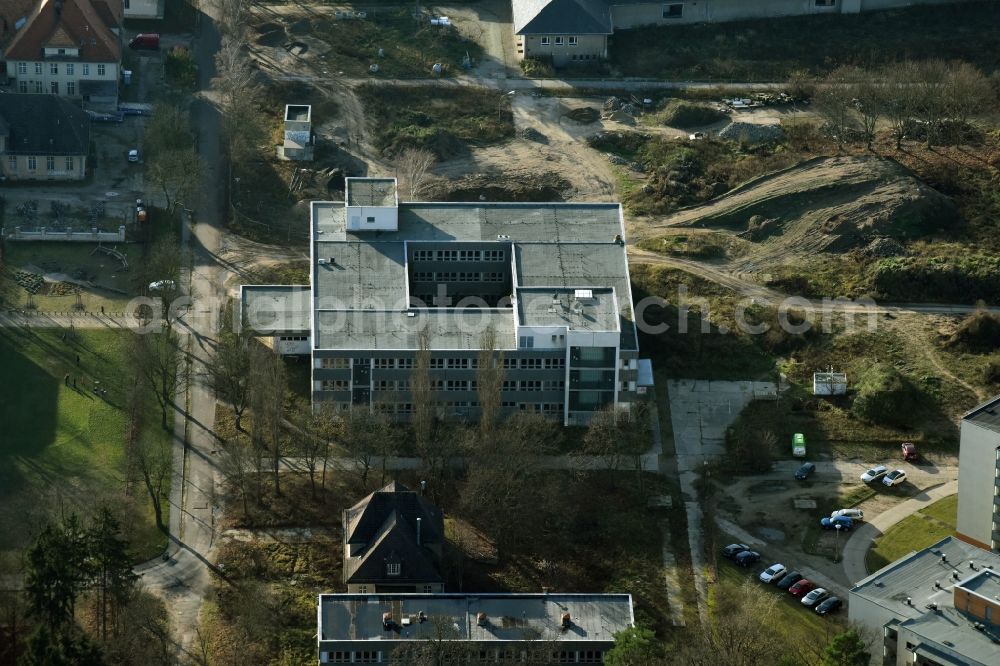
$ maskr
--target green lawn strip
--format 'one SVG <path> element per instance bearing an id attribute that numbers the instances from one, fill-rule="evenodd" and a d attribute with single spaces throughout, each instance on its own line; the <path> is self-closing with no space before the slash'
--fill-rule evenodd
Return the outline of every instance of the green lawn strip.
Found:
<path id="1" fill-rule="evenodd" d="M 820 616 L 811 609 L 802 605 L 799 599 L 774 586 L 757 583 L 761 594 L 770 594 L 778 597 L 773 613 L 768 618 L 761 618 L 761 632 L 777 632 L 786 639 L 785 644 L 798 646 L 811 645 L 825 645 L 835 635 L 843 630 L 846 622 L 846 613 L 842 610 L 836 615 Z M 739 587 L 748 579 L 756 580 L 755 570 L 741 568 L 727 561 L 720 563 L 718 582 L 716 586 L 721 593 L 736 593 Z M 795 653 L 804 658 L 809 657 L 802 650 Z M 807 663 L 820 663 L 819 657 Z M 717 617 L 717 621 L 725 622 L 725 617 Z"/>
<path id="2" fill-rule="evenodd" d="M 868 571 L 875 571 L 913 551 L 921 550 L 954 533 L 957 517 L 957 495 L 944 498 L 904 519 L 886 531 L 884 535 L 876 540 L 867 556 Z"/>
<path id="3" fill-rule="evenodd" d="M 1 329 L 0 334 L 0 365 L 4 370 L 4 382 L 0 383 L 0 403 L 3 407 L 4 434 L 0 448 L 0 551 L 24 547 L 38 527 L 55 515 L 75 511 L 85 516 L 101 502 L 117 508 L 138 562 L 153 556 L 166 545 L 165 536 L 156 529 L 149 499 L 141 482 L 125 487 L 123 440 L 126 428 L 124 379 L 122 368 L 126 333 L 98 330 L 74 331 L 63 340 L 64 329 Z M 170 434 L 160 430 L 154 404 L 149 404 L 145 436 L 169 439 Z M 103 400 L 92 391 L 96 381 L 109 392 Z M 69 386 L 63 379 L 69 374 Z"/>

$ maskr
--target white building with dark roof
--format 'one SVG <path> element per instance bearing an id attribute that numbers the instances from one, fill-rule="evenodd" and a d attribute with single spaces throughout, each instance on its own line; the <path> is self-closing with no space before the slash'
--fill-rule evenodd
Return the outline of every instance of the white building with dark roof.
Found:
<path id="1" fill-rule="evenodd" d="M 988 552 L 956 538 L 949 537 L 930 547 L 897 560 L 861 581 L 849 593 L 849 620 L 880 637 L 874 648 L 882 664 L 900 666 L 916 664 L 922 666 L 996 666 L 1000 661 L 1000 555 Z"/>
<path id="2" fill-rule="evenodd" d="M 259 333 L 312 354 L 313 402 L 330 401 L 342 410 L 357 404 L 384 412 L 399 420 L 408 420 L 415 408 L 410 397 L 410 379 L 420 345 L 428 348 L 434 401 L 441 416 L 475 419 L 478 415 L 477 371 L 484 332 L 495 333 L 494 352 L 503 356 L 502 409 L 538 412 L 567 424 L 586 424 L 594 412 L 610 405 L 626 406 L 637 398 L 638 346 L 620 204 L 600 203 L 399 203 L 394 179 L 347 178 L 345 202 L 313 202 L 311 209 L 312 249 L 311 285 L 305 287 L 245 286 L 242 291 L 242 320 Z M 306 288 L 311 290 L 309 302 L 301 299 Z M 291 330 L 292 321 L 309 326 Z"/>
<path id="3" fill-rule="evenodd" d="M 319 596 L 317 636 L 320 663 L 511 663 L 530 664 L 553 663 L 602 663 L 604 654 L 613 646 L 615 633 L 635 625 L 631 595 L 624 594 L 510 594 L 324 594 Z M 422 650 L 430 650 L 437 658 L 432 661 L 415 661 Z"/>
<path id="4" fill-rule="evenodd" d="M 967 412 L 962 418 L 960 434 L 959 477 L 957 537 L 969 543 L 987 550 L 1000 551 L 1000 395 Z"/>
<path id="5" fill-rule="evenodd" d="M 6 180 L 80 180 L 85 177 L 90 146 L 90 119 L 84 112 L 63 98 L 51 95 L 9 95 L 0 95 L 0 174 Z"/>

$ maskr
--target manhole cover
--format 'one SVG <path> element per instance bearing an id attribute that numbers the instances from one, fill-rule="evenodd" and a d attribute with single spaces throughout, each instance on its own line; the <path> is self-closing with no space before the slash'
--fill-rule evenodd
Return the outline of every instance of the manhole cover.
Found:
<path id="1" fill-rule="evenodd" d="M 105 196 L 110 198 L 119 196 L 119 192 L 110 191 L 105 193 Z"/>

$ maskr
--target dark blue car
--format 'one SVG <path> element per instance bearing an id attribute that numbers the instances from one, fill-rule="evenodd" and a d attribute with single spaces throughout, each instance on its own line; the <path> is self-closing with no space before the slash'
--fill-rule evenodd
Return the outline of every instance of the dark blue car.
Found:
<path id="1" fill-rule="evenodd" d="M 825 517 L 821 519 L 821 526 L 826 530 L 835 529 L 850 531 L 853 527 L 853 520 L 846 516 L 838 516 L 833 518 Z"/>

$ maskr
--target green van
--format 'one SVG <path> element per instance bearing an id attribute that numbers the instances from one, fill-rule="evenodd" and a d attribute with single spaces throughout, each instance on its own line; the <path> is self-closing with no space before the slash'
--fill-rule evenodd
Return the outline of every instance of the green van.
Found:
<path id="1" fill-rule="evenodd" d="M 806 457 L 806 443 L 804 435 L 801 433 L 795 433 L 793 436 L 793 450 L 792 452 L 794 457 Z"/>

